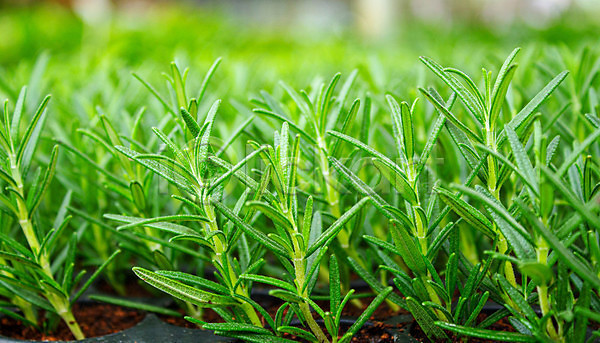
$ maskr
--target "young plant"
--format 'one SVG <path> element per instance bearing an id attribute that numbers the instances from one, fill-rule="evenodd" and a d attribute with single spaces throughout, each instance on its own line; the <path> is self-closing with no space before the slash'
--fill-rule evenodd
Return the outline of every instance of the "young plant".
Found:
<path id="1" fill-rule="evenodd" d="M 59 143 L 72 153 L 73 164 L 79 167 L 77 172 L 82 174 L 82 190 L 99 189 L 98 202 L 86 201 L 84 209 L 74 208 L 69 209 L 75 214 L 85 219 L 92 226 L 94 241 L 101 242 L 94 245 L 100 256 L 107 254 L 117 244 L 147 266 L 154 268 L 169 269 L 176 268 L 183 262 L 190 268 L 195 267 L 202 269 L 207 258 L 204 254 L 183 244 L 174 244 L 169 241 L 170 236 L 149 227 L 139 227 L 133 230 L 119 231 L 97 218 L 103 214 L 115 210 L 124 212 L 140 218 L 150 218 L 177 211 L 167 198 L 159 196 L 162 181 L 155 177 L 153 172 L 120 153 L 115 147 L 130 143 L 135 149 L 147 154 L 153 145 L 159 145 L 163 143 L 157 135 L 144 133 L 143 124 L 150 119 L 145 105 L 134 114 L 126 114 L 130 116 L 126 122 L 119 122 L 109 119 L 109 114 L 104 114 L 102 108 L 97 107 L 99 129 L 80 128 L 76 131 L 81 134 L 81 138 L 72 138 L 73 143 L 61 142 Z M 170 114 L 179 112 L 177 105 L 186 95 L 185 70 L 183 76 L 178 67 L 172 62 L 170 76 L 165 75 L 168 80 L 169 91 L 175 94 L 175 104 L 170 106 L 156 90 L 136 74 L 133 76 L 144 84 L 159 101 L 159 130 L 175 140 L 180 137 L 185 141 L 190 136 L 184 123 L 190 117 L 177 116 L 178 121 L 174 121 L 172 115 L 164 116 L 162 110 Z M 125 292 L 123 273 L 117 276 L 117 270 L 107 275 L 110 283 L 122 296 Z M 206 74 L 199 97 L 204 97 L 206 88 L 221 60 L 217 60 Z M 190 99 L 185 107 L 196 117 L 198 106 L 196 99 Z M 196 264 L 185 263 L 183 256 L 194 256 Z M 119 133 L 118 128 L 127 129 L 128 122 L 132 123 L 127 135 Z M 98 179 L 95 184 L 88 179 Z M 86 166 L 81 166 L 80 161 L 86 162 Z"/>
<path id="2" fill-rule="evenodd" d="M 441 220 L 437 220 L 435 208 L 437 199 L 435 193 L 427 198 L 419 187 L 419 177 L 425 169 L 431 152 L 446 121 L 444 115 L 440 113 L 421 154 L 416 154 L 413 121 L 415 107 L 403 102 L 399 104 L 392 96 L 388 94 L 387 99 L 391 109 L 394 136 L 399 157 L 396 162 L 356 139 L 335 131 L 328 132 L 370 156 L 373 163 L 401 198 L 399 206 L 392 206 L 343 164 L 332 158 L 331 162 L 338 171 L 351 185 L 357 191 L 371 198 L 374 205 L 389 221 L 390 242 L 373 236 L 363 236 L 383 264 L 380 268 L 394 275 L 394 283 L 405 298 L 394 295 L 389 297 L 390 301 L 411 312 L 427 336 L 432 339 L 447 339 L 446 333 L 435 325 L 436 321 L 472 325 L 489 297 L 489 292 L 481 293 L 479 289 L 489 265 L 473 267 L 466 271 L 464 284 L 459 277 L 459 260 L 462 256 L 459 247 L 458 222 L 441 226 Z M 379 291 L 384 287 L 372 273 L 351 258 L 349 260 L 353 268 L 374 290 Z M 445 283 L 434 266 L 446 242 L 449 242 L 448 260 L 445 272 Z M 451 109 L 456 97 L 454 93 L 443 108 Z M 402 260 L 408 271 L 396 262 L 398 258 Z M 453 298 L 457 288 L 459 292 L 458 300 Z"/>
<path id="3" fill-rule="evenodd" d="M 215 202 L 217 209 L 249 235 L 273 253 L 287 271 L 283 279 L 258 274 L 246 273 L 240 276 L 245 280 L 263 283 L 277 287 L 269 293 L 285 302 L 279 309 L 272 327 L 276 334 L 288 333 L 293 334 L 313 342 L 338 342 L 342 309 L 350 299 L 353 291 L 348 292 L 342 300 L 341 295 L 339 266 L 335 254 L 330 257 L 329 271 L 330 309 L 326 312 L 311 299 L 321 261 L 326 254 L 329 246 L 343 228 L 362 208 L 370 200 L 363 198 L 338 218 L 330 227 L 323 231 L 320 212 L 313 212 L 313 198 L 309 196 L 306 201 L 304 213 L 301 219 L 298 213 L 298 200 L 296 185 L 298 175 L 297 170 L 300 159 L 300 136 L 296 135 L 290 145 L 288 122 L 284 122 L 280 133 L 275 131 L 275 147 L 269 146 L 261 151 L 261 156 L 268 167 L 264 175 L 271 180 L 275 196 L 269 196 L 257 201 L 250 201 L 245 204 L 250 208 L 260 212 L 272 221 L 275 231 L 267 234 L 248 225 L 223 205 Z M 382 290 L 364 312 L 342 337 L 340 341 L 347 343 L 391 292 L 391 287 Z M 290 326 L 291 315 L 282 319 L 284 311 L 288 307 L 309 330 Z M 313 317 L 312 309 L 323 319 L 330 340 Z M 207 327 L 214 328 L 214 324 Z M 258 143 L 252 143 L 258 147 Z"/>
<path id="4" fill-rule="evenodd" d="M 22 122 L 25 117 L 25 101 L 27 88 L 23 86 L 11 117 L 8 106 L 8 100 L 4 103 L 3 120 L 0 129 L 0 178 L 4 188 L 0 195 L 0 261 L 2 265 L 0 269 L 0 295 L 9 301 L 1 303 L 0 308 L 2 313 L 21 320 L 28 325 L 40 329 L 53 329 L 57 321 L 50 318 L 49 322 L 40 323 L 39 312 L 44 310 L 62 319 L 77 340 L 85 338 L 71 310 L 72 305 L 119 252 L 113 253 L 77 291 L 77 287 L 85 273 L 85 269 L 75 274 L 78 237 L 75 232 L 68 236 L 68 243 L 63 245 L 62 240 L 71 217 L 66 215 L 66 208 L 69 204 L 71 193 L 68 192 L 58 210 L 53 224 L 37 214 L 41 204 L 53 178 L 58 157 L 58 147 L 54 146 L 48 160 L 48 164 L 31 172 L 38 144 L 47 113 L 47 106 L 51 96 L 45 97 L 23 131 Z M 19 309 L 22 315 L 10 309 L 14 306 Z"/>
<path id="5" fill-rule="evenodd" d="M 118 215 L 105 215 L 105 217 L 123 223 L 117 230 L 130 230 L 141 227 L 164 232 L 172 236 L 169 242 L 188 241 L 198 244 L 206 249 L 209 256 L 202 258 L 211 262 L 217 271 L 216 276 L 219 283 L 205 279 L 204 275 L 198 276 L 184 273 L 170 272 L 155 273 L 139 267 L 134 268 L 134 272 L 146 282 L 179 298 L 187 303 L 189 314 L 193 317 L 200 317 L 199 308 L 220 306 L 232 308 L 233 313 L 218 311 L 224 317 L 234 316 L 240 320 L 260 326 L 261 322 L 255 310 L 250 302 L 235 298 L 248 299 L 250 290 L 248 283 L 240 280 L 239 275 L 247 268 L 256 268 L 255 262 L 260 259 L 260 251 L 243 265 L 233 256 L 236 247 L 250 252 L 249 246 L 243 242 L 237 245 L 241 235 L 230 226 L 223 227 L 218 225 L 213 204 L 214 199 L 220 200 L 223 195 L 225 182 L 232 176 L 240 176 L 239 170 L 260 150 L 251 153 L 235 166 L 231 166 L 214 155 L 215 151 L 210 141 L 214 121 L 221 101 L 217 100 L 210 109 L 202 125 L 196 122 L 185 108 L 180 109 L 187 133 L 193 136 L 191 146 L 180 147 L 158 128 L 152 130 L 166 146 L 170 155 L 148 154 L 140 153 L 123 146 L 115 147 L 119 152 L 177 187 L 185 196 L 175 195 L 171 196 L 182 204 L 178 213 L 159 217 L 148 218 Z M 189 280 L 219 294 L 199 290 L 192 294 L 185 294 L 178 290 L 171 289 L 172 285 Z M 262 191 L 257 183 L 245 175 L 240 177 L 242 182 L 259 197 Z M 157 265 L 162 269 L 172 269 L 168 262 Z M 191 222 L 187 227 L 172 222 Z M 245 191 L 241 198 L 244 199 L 251 194 Z M 196 221 L 200 226 L 192 225 Z"/>
<path id="6" fill-rule="evenodd" d="M 524 188 L 517 192 L 517 181 L 513 186 L 515 191 L 511 206 L 506 208 L 482 187 L 468 188 L 460 186 L 455 187 L 482 204 L 506 237 L 513 252 L 509 255 L 490 253 L 497 259 L 510 261 L 517 265 L 522 275 L 520 284 L 516 286 L 510 284 L 502 274 L 496 274 L 494 278 L 513 302 L 504 304 L 513 316 L 510 320 L 520 333 L 534 336 L 538 341 L 568 342 L 586 342 L 585 328 L 590 318 L 597 320 L 591 313 L 598 310 L 597 302 L 600 283 L 598 271 L 598 231 L 600 227 L 600 217 L 596 214 L 598 195 L 592 179 L 594 163 L 588 155 L 580 165 L 576 163 L 582 152 L 595 142 L 600 135 L 599 127 L 590 136 L 569 154 L 558 169 L 551 164 L 559 143 L 559 135 L 550 141 L 542 132 L 542 126 L 539 120 L 534 123 L 533 145 L 534 161 L 529 160 L 528 150 L 510 126 L 504 126 L 513 158 L 494 153 L 509 169 Z M 442 326 L 448 329 L 466 334 L 495 336 L 499 334 L 488 330 L 471 331 L 459 326 Z M 561 214 L 561 202 L 571 210 L 569 215 Z M 566 171 L 570 170 L 571 183 L 561 178 Z M 529 304 L 534 300 L 539 306 L 539 313 Z"/>
<path id="7" fill-rule="evenodd" d="M 335 90 L 342 74 L 337 74 L 327 83 L 315 84 L 310 94 L 303 90 L 298 92 L 284 82 L 279 82 L 292 102 L 288 105 L 282 101 L 278 101 L 271 95 L 266 92 L 261 92 L 262 99 L 253 101 L 262 107 L 252 110 L 267 118 L 271 118 L 282 123 L 287 123 L 291 130 L 299 134 L 304 143 L 300 151 L 302 168 L 299 172 L 304 173 L 308 170 L 309 174 L 302 174 L 303 178 L 311 178 L 314 182 L 303 184 L 301 188 L 311 187 L 304 191 L 322 198 L 331 214 L 336 219 L 341 216 L 344 203 L 342 197 L 338 190 L 337 180 L 332 177 L 328 160 L 328 156 L 335 156 L 339 150 L 339 142 L 328 135 L 327 130 L 336 129 L 343 133 L 347 133 L 351 130 L 360 108 L 361 100 L 355 99 L 349 108 L 345 109 L 347 101 L 358 74 L 358 70 L 354 70 L 344 83 L 340 91 L 336 95 Z M 336 239 L 339 243 L 342 249 L 359 261 L 355 253 L 356 247 L 351 240 L 353 233 L 351 227 L 341 229 Z M 370 99 L 364 104 L 363 123 L 369 121 Z M 320 175 L 313 174 L 314 170 L 318 170 Z"/>
<path id="8" fill-rule="evenodd" d="M 501 188 L 511 171 L 507 165 L 499 165 L 496 153 L 505 147 L 507 140 L 506 130 L 500 130 L 498 120 L 502 111 L 510 111 L 505 99 L 517 65 L 513 63 L 520 49 L 516 48 L 507 58 L 501 68 L 492 87 L 492 73 L 483 69 L 484 88 L 481 92 L 470 77 L 460 70 L 452 68 L 444 68 L 427 57 L 421 57 L 421 61 L 455 92 L 469 114 L 478 130 L 472 130 L 470 125 L 443 106 L 433 93 L 422 88 L 420 90 L 433 106 L 446 117 L 448 131 L 472 170 L 476 170 L 478 178 L 487 185 L 487 190 L 497 201 L 501 201 Z M 439 188 L 440 197 L 450 207 L 474 227 L 493 239 L 497 238 L 496 246 L 498 253 L 503 254 L 509 250 L 508 239 L 496 224 L 488 221 L 481 213 L 443 189 Z M 551 81 L 516 114 L 505 126 L 510 128 L 520 137 L 530 137 L 537 110 L 541 105 L 567 76 L 566 71 L 559 74 Z M 504 275 L 511 285 L 516 286 L 516 280 L 512 262 L 507 261 L 500 263 Z M 503 293 L 504 300 L 509 303 L 512 301 L 508 293 Z"/>

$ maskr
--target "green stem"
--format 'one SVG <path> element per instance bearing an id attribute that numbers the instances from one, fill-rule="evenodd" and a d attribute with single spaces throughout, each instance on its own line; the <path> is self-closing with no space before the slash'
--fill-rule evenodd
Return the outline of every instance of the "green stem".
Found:
<path id="1" fill-rule="evenodd" d="M 538 296 L 542 316 L 544 316 L 550 312 L 550 304 L 548 292 L 548 287 L 546 284 L 537 286 Z M 547 261 L 548 253 L 549 249 L 544 239 L 540 237 L 538 240 L 536 249 L 537 261 L 543 265 L 547 265 Z M 546 328 L 548 335 L 554 339 L 559 339 L 557 331 L 551 319 L 548 319 L 546 323 Z"/>
<path id="2" fill-rule="evenodd" d="M 11 153 L 9 157 L 11 168 L 11 176 L 15 182 L 17 187 L 18 196 L 16 198 L 18 214 L 18 220 L 30 248 L 37 258 L 37 263 L 41 266 L 42 270 L 50 280 L 55 281 L 54 276 L 51 270 L 49 260 L 47 254 L 41 250 L 40 244 L 33 227 L 27 206 L 23 199 L 27 198 L 26 197 L 21 173 L 16 162 L 16 156 Z M 52 291 L 44 290 L 44 295 L 51 304 L 57 313 L 65 322 L 76 339 L 80 340 L 85 338 L 79 326 L 72 313 L 68 297 L 64 295 L 58 295 Z"/>
<path id="3" fill-rule="evenodd" d="M 490 153 L 487 157 L 488 167 L 488 178 L 487 182 L 490 193 L 498 200 L 500 200 L 500 188 L 498 185 L 496 160 Z M 486 144 L 489 149 L 495 152 L 497 151 L 495 132 L 493 123 L 492 125 L 487 119 L 485 127 L 486 131 Z M 505 261 L 503 263 L 504 274 L 508 282 L 515 287 L 517 287 L 516 279 L 512 263 Z M 499 240 L 497 248 L 500 254 L 504 254 L 508 249 L 508 244 L 505 237 L 503 235 L 498 229 L 494 222 L 493 227 L 494 231 L 498 234 Z"/>
<path id="4" fill-rule="evenodd" d="M 339 201 L 340 197 L 339 192 L 335 189 L 334 184 L 335 180 L 331 176 L 325 149 L 323 146 L 321 136 L 318 137 L 319 145 L 319 150 L 320 166 L 326 190 L 326 198 L 332 213 L 335 218 L 339 218 L 342 214 L 339 207 Z M 364 267 L 363 260 L 358 254 L 356 250 L 350 247 L 350 234 L 345 226 L 338 232 L 338 233 L 336 238 L 340 244 L 341 248 L 355 261 Z M 324 280 L 328 280 L 328 271 L 326 266 L 321 266 L 319 273 L 321 278 Z M 362 308 L 363 305 L 360 299 L 352 299 L 351 303 L 358 308 Z M 342 289 L 343 292 L 347 292 L 347 289 Z M 342 283 L 342 288 L 347 288 L 343 285 Z M 395 307 L 398 305 L 392 305 Z"/>
<path id="5" fill-rule="evenodd" d="M 63 297 L 53 294 L 48 294 L 47 298 L 53 306 L 57 312 L 57 313 L 66 324 L 74 336 L 76 340 L 81 340 L 86 338 L 82 331 L 73 314 L 69 304 L 68 300 Z"/>
<path id="6" fill-rule="evenodd" d="M 307 245 L 298 242 L 298 235 L 291 235 L 294 252 L 293 263 L 295 275 L 295 281 L 297 290 L 299 290 L 298 295 L 304 299 L 309 299 L 308 288 L 303 288 L 306 281 L 306 277 L 305 273 L 306 269 L 306 258 L 305 251 L 299 247 Z M 309 327 L 320 343 L 324 343 L 329 342 L 326 336 L 314 319 L 310 310 L 310 305 L 306 300 L 299 303 L 300 309 Z M 290 222 L 295 223 L 292 216 L 291 211 L 287 211 L 287 215 L 290 220 Z M 299 232 L 295 224 L 293 228 L 294 232 Z"/>
<path id="7" fill-rule="evenodd" d="M 238 277 L 228 260 L 227 249 L 227 243 L 222 241 L 218 235 L 213 235 L 212 240 L 214 247 L 216 261 L 223 267 L 228 269 L 227 275 L 222 276 L 229 279 L 229 285 L 233 286 L 238 282 Z M 216 223 L 216 216 L 213 208 L 210 204 L 209 200 L 205 199 L 203 202 L 203 207 L 206 215 L 209 221 L 208 226 L 210 232 L 220 231 Z M 243 302 L 240 307 L 255 326 L 264 327 L 253 306 L 247 302 Z M 247 298 L 249 298 L 248 290 L 243 285 L 239 285 L 236 289 L 230 289 L 232 294 L 237 294 Z"/>
<path id="8" fill-rule="evenodd" d="M 320 327 L 316 322 L 313 317 L 308 302 L 304 301 L 298 304 L 301 311 L 310 329 L 320 342 L 329 342 L 326 336 Z M 305 269 L 305 257 L 303 253 L 297 250 L 296 255 L 293 261 L 294 265 L 296 280 L 296 285 L 298 290 L 302 289 L 305 282 L 306 282 Z M 308 290 L 306 289 L 298 294 L 303 298 L 309 298 Z"/>

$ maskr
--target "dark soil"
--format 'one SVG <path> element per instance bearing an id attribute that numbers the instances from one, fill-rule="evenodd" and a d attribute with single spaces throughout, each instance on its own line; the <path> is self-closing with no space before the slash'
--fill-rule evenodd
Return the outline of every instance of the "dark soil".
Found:
<path id="1" fill-rule="evenodd" d="M 373 325 L 365 326 L 352 338 L 351 342 L 364 343 L 394 343 L 394 338 L 389 332 L 389 326 L 385 324 L 381 323 L 376 323 Z M 301 339 L 296 336 L 288 334 L 284 334 L 283 337 L 289 339 L 294 340 L 300 342 L 308 342 L 308 341 Z M 322 325 L 321 329 L 325 332 L 327 331 Z M 342 335 L 338 338 L 340 338 L 344 335 Z"/>
<path id="2" fill-rule="evenodd" d="M 86 337 L 93 337 L 106 335 L 124 330 L 135 325 L 143 319 L 145 314 L 138 311 L 108 304 L 96 303 L 74 304 L 73 311 L 75 316 L 83 332 Z M 65 324 L 61 321 L 56 329 L 49 333 L 42 333 L 32 328 L 24 326 L 20 321 L 8 317 L 4 317 L 0 319 L 0 335 L 11 338 L 27 340 L 36 340 L 59 341 L 74 340 L 73 336 Z"/>
<path id="3" fill-rule="evenodd" d="M 152 287 L 147 285 L 141 280 L 133 275 L 127 277 L 126 281 L 123 285 L 125 289 L 124 293 L 127 297 L 136 298 L 151 298 L 157 295 L 151 291 Z M 121 296 L 112 286 L 112 285 L 103 279 L 99 279 L 95 286 L 98 291 L 103 294 Z"/>
<path id="4" fill-rule="evenodd" d="M 384 321 L 390 319 L 391 317 L 409 313 L 405 311 L 392 311 L 387 305 L 387 303 L 383 303 L 369 319 L 371 323 L 360 330 L 353 339 L 352 342 L 366 342 L 370 343 L 380 342 L 382 343 L 393 342 L 393 338 L 390 334 L 390 330 L 396 330 L 403 331 L 403 326 L 411 323 L 404 323 L 395 325 L 384 323 Z M 260 292 L 252 298 L 258 301 L 267 311 L 271 316 L 274 316 L 282 302 L 276 298 L 266 295 L 266 292 Z M 354 318 L 359 316 L 372 300 L 372 298 L 361 299 L 363 304 L 363 308 L 359 308 L 350 303 L 345 308 L 343 312 L 343 317 Z M 187 328 L 198 329 L 197 325 L 186 320 L 183 317 L 159 316 L 160 319 L 169 324 Z M 207 322 L 224 322 L 222 318 L 215 312 L 209 309 L 205 309 L 203 320 Z M 329 301 L 319 301 L 318 304 L 326 311 L 329 306 Z M 284 338 L 293 339 L 303 343 L 304 341 L 292 335 L 286 334 Z M 340 334 L 343 335 L 348 327 L 342 328 Z M 177 310 L 183 315 L 185 313 L 181 310 Z M 320 320 L 315 314 L 315 319 Z M 327 332 L 323 325 L 323 331 Z"/>

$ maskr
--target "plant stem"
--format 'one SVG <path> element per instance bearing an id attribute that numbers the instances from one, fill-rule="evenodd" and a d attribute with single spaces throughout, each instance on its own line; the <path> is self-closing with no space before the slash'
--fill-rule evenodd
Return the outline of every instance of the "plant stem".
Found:
<path id="1" fill-rule="evenodd" d="M 25 236 L 29 246 L 46 276 L 51 280 L 55 282 L 54 276 L 51 270 L 47 254 L 41 250 L 40 244 L 33 227 L 26 204 L 24 200 L 26 197 L 23 184 L 22 176 L 17 163 L 15 154 L 11 153 L 9 156 L 11 168 L 11 176 L 16 183 L 18 196 L 16 198 L 19 223 Z M 52 291 L 44 290 L 44 294 L 53 307 L 69 328 L 77 340 L 81 340 L 85 338 L 79 326 L 72 313 L 69 300 L 67 296 L 63 294 L 59 295 Z"/>
<path id="2" fill-rule="evenodd" d="M 305 289 L 297 294 L 304 299 L 309 298 L 308 287 L 303 288 L 306 281 L 305 269 L 306 271 L 306 258 L 305 251 L 299 247 L 306 246 L 305 244 L 301 245 L 298 241 L 297 235 L 291 235 L 294 251 L 293 263 L 295 274 L 295 281 L 297 290 Z M 299 305 L 301 311 L 310 329 L 320 342 L 329 342 L 326 336 L 314 319 L 310 310 L 310 307 L 307 301 L 302 301 Z M 290 211 L 286 211 L 288 217 L 291 223 L 294 223 L 293 217 Z M 293 231 L 298 232 L 296 225 L 294 224 Z"/>
<path id="3" fill-rule="evenodd" d="M 310 329 L 320 342 L 328 342 L 327 338 L 320 327 L 313 318 L 308 302 L 304 301 L 298 304 L 301 311 Z M 304 283 L 306 282 L 305 269 L 305 257 L 301 251 L 297 251 L 293 261 L 294 265 L 296 281 L 296 285 L 300 291 L 303 287 Z M 307 288 L 299 294 L 302 298 L 307 298 L 309 297 Z"/>
<path id="4" fill-rule="evenodd" d="M 229 262 L 226 247 L 227 242 L 222 242 L 218 235 L 213 235 L 212 240 L 214 245 L 215 257 L 216 261 L 224 268 L 228 268 L 227 275 L 222 276 L 229 279 L 229 284 L 232 288 L 237 283 L 238 279 L 237 275 Z M 203 208 L 209 221 L 208 226 L 210 232 L 215 232 L 219 231 L 216 221 L 216 216 L 213 208 L 208 199 L 203 200 Z M 262 327 L 263 325 L 253 306 L 246 302 L 242 302 L 241 307 L 242 309 L 254 325 Z M 232 294 L 237 294 L 247 298 L 249 297 L 248 291 L 242 284 L 235 289 L 230 289 Z"/>
<path id="5" fill-rule="evenodd" d="M 490 153 L 487 157 L 488 167 L 488 178 L 487 183 L 489 192 L 498 200 L 500 200 L 500 187 L 498 186 L 497 171 L 497 166 L 495 158 Z M 486 129 L 486 144 L 489 149 L 495 152 L 497 151 L 495 132 L 493 124 L 486 120 L 485 131 Z M 513 267 L 511 263 L 507 261 L 502 262 L 505 276 L 509 283 L 515 287 L 517 287 L 516 279 Z M 494 231 L 498 234 L 499 239 L 497 248 L 500 254 L 504 254 L 508 249 L 508 244 L 505 237 L 498 229 L 494 222 L 493 227 Z"/>
<path id="6" fill-rule="evenodd" d="M 331 176 L 325 148 L 321 136 L 318 136 L 319 148 L 319 158 L 322 174 L 326 189 L 326 198 L 332 213 L 335 218 L 339 218 L 341 216 L 341 212 L 339 208 L 339 203 L 340 195 L 334 186 L 335 181 Z M 338 233 L 336 238 L 342 248 L 351 258 L 364 267 L 362 260 L 355 250 L 350 247 L 350 234 L 344 226 Z M 323 265 L 320 269 L 320 273 L 324 280 L 328 279 L 325 274 L 329 275 L 327 268 Z M 362 308 L 363 305 L 360 299 L 352 299 L 351 303 L 358 308 Z M 343 293 L 349 290 L 346 290 L 343 283 L 341 285 Z"/>
<path id="7" fill-rule="evenodd" d="M 550 312 L 550 305 L 548 293 L 548 287 L 546 284 L 537 286 L 539 303 L 542 315 L 543 316 Z M 544 265 L 547 265 L 548 250 L 549 249 L 545 240 L 541 236 L 537 242 L 536 253 L 538 262 Z M 546 329 L 550 337 L 554 339 L 558 339 L 559 337 L 552 321 L 550 317 L 546 323 Z"/>

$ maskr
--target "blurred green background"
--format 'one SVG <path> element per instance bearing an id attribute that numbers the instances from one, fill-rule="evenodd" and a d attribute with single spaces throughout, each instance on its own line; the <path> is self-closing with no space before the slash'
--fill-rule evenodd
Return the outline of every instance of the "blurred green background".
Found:
<path id="1" fill-rule="evenodd" d="M 454 65 L 475 76 L 480 73 L 480 67 L 499 65 L 512 49 L 522 46 L 521 64 L 532 67 L 518 68 L 516 78 L 524 89 L 549 72 L 574 67 L 582 47 L 600 47 L 600 23 L 595 19 L 600 13 L 600 2 L 591 0 L 512 0 L 502 1 L 480 0 L 342 0 L 154 1 L 61 0 L 45 1 L 0 0 L 0 97 L 15 101 L 22 85 L 29 85 L 28 103 L 32 106 L 46 93 L 53 93 L 52 111 L 62 112 L 57 118 L 69 119 L 68 124 L 77 125 L 77 121 L 94 124 L 97 105 L 111 113 L 136 112 L 138 104 L 157 103 L 131 73 L 136 72 L 162 92 L 165 80 L 162 75 L 174 60 L 182 69 L 189 67 L 188 83 L 192 90 L 199 87 L 205 72 L 218 57 L 224 58 L 209 90 L 212 98 L 223 98 L 226 105 L 233 99 L 245 104 L 262 90 L 281 92 L 277 82 L 283 80 L 297 88 L 309 87 L 329 78 L 338 71 L 347 76 L 353 69 L 359 69 L 359 76 L 374 93 L 392 92 L 404 99 L 414 99 L 417 95 L 416 87 L 432 82 L 417 56 L 427 55 L 445 65 Z M 51 123 L 54 135 L 67 138 L 70 134 L 68 125 Z M 239 111 L 239 106 L 228 110 L 233 115 Z"/>
<path id="2" fill-rule="evenodd" d="M 327 75 L 337 71 L 381 66 L 381 75 L 402 76 L 417 66 L 417 56 L 422 55 L 434 56 L 443 63 L 459 63 L 467 65 L 470 60 L 482 61 L 498 51 L 503 56 L 516 46 L 529 47 L 548 43 L 576 48 L 582 45 L 596 46 L 600 38 L 598 18 L 600 2 L 591 0 L 510 0 L 504 1 L 466 0 L 368 0 L 292 1 L 288 0 L 210 1 L 139 1 L 76 0 L 44 1 L 4 0 L 0 3 L 0 62 L 4 75 L 18 74 L 43 53 L 47 53 L 53 68 L 66 68 L 85 76 L 85 69 L 71 69 L 92 60 L 99 64 L 108 57 L 112 65 L 123 65 L 135 69 L 151 62 L 164 65 L 175 58 L 183 64 L 207 66 L 218 56 L 223 56 L 226 69 L 237 70 L 240 86 L 248 82 L 263 84 L 275 78 L 293 79 L 306 82 L 316 75 Z"/>

